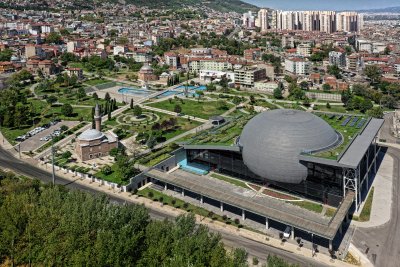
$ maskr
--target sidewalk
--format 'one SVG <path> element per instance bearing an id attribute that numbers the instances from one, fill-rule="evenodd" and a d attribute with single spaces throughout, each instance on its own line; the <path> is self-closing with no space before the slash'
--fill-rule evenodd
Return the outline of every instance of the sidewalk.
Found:
<path id="1" fill-rule="evenodd" d="M 304 247 L 300 249 L 297 245 L 286 242 L 282 244 L 281 240 L 272 238 L 249 230 L 237 228 L 211 219 L 196 215 L 197 222 L 207 226 L 208 227 L 213 230 L 228 233 L 232 235 L 240 236 L 246 238 L 283 250 L 306 257 L 311 258 L 312 252 L 311 250 Z M 57 175 L 72 181 L 76 183 L 91 187 L 97 191 L 112 196 L 117 196 L 124 199 L 128 202 L 137 204 L 141 204 L 150 209 L 176 216 L 187 213 L 186 212 L 166 205 L 162 205 L 158 202 L 153 201 L 143 197 L 133 196 L 127 192 L 119 192 L 119 189 L 115 190 L 109 187 L 95 183 L 93 183 L 88 179 L 83 180 L 73 176 L 72 174 L 65 174 L 61 171 L 57 171 Z M 317 261 L 332 266 L 349 267 L 354 265 L 352 265 L 339 260 L 334 260 L 329 256 L 318 252 L 317 255 L 312 258 Z M 37 166 L 45 170 L 47 169 L 41 164 Z"/>
<path id="2" fill-rule="evenodd" d="M 382 225 L 386 223 L 390 220 L 391 213 L 392 199 L 392 184 L 393 174 L 392 176 L 393 168 L 393 158 L 386 154 L 383 159 L 378 171 L 372 184 L 374 191 L 371 211 L 370 220 L 366 222 L 352 221 L 352 225 L 359 227 L 376 227 Z M 365 200 L 359 210 L 361 212 L 365 203 Z"/>

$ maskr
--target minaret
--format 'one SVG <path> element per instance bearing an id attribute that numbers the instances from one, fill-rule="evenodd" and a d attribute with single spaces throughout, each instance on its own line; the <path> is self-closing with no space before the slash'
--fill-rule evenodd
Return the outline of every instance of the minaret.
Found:
<path id="1" fill-rule="evenodd" d="M 98 103 L 96 103 L 95 110 L 94 118 L 95 124 L 95 129 L 99 131 L 101 131 L 101 120 L 100 109 Z"/>

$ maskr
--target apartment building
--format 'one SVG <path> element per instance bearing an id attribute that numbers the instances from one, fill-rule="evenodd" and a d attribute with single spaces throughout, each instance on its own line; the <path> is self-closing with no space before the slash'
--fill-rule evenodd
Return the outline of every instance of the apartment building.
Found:
<path id="1" fill-rule="evenodd" d="M 333 51 L 329 52 L 329 64 L 331 65 L 335 65 L 339 67 L 345 67 L 346 65 L 346 54 L 341 52 L 340 52 Z"/>
<path id="2" fill-rule="evenodd" d="M 264 68 L 250 67 L 242 67 L 242 68 L 234 70 L 235 84 L 239 85 L 240 86 L 249 88 L 254 87 L 255 83 L 255 82 L 263 80 L 267 79 L 266 78 L 266 72 Z"/>
<path id="3" fill-rule="evenodd" d="M 310 73 L 311 65 L 311 63 L 305 59 L 303 58 L 295 57 L 293 58 L 289 58 L 285 59 L 285 71 L 289 72 L 289 73 L 302 76 L 307 75 Z"/>

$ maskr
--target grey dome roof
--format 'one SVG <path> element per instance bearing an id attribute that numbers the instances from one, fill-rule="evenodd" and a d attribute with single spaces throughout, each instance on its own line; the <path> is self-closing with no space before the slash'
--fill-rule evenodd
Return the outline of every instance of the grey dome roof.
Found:
<path id="1" fill-rule="evenodd" d="M 307 112 L 297 110 L 277 109 L 278 110 L 267 111 L 260 114 L 251 119 L 245 126 L 240 137 L 239 143 L 242 148 L 242 153 L 244 162 L 249 169 L 254 173 L 266 179 L 286 183 L 298 183 L 307 178 L 307 167 L 299 162 L 299 155 L 302 151 L 322 149 L 337 144 L 341 139 L 340 137 L 331 126 L 319 117 Z"/>
<path id="2" fill-rule="evenodd" d="M 87 129 L 89 130 L 85 130 L 78 138 L 79 140 L 83 140 L 87 141 L 99 139 L 103 137 L 104 135 L 103 133 L 95 129 Z"/>

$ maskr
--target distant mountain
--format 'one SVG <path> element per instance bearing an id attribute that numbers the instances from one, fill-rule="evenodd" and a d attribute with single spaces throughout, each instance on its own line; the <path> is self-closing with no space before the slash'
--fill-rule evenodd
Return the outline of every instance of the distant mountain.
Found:
<path id="1" fill-rule="evenodd" d="M 147 6 L 151 8 L 176 8 L 188 6 L 206 6 L 219 11 L 226 12 L 235 11 L 241 13 L 243 13 L 249 10 L 255 10 L 259 8 L 251 4 L 244 2 L 240 0 L 125 0 L 125 4 L 132 4 L 140 6 Z M 104 0 L 107 1 L 115 1 L 113 0 Z"/>
<path id="2" fill-rule="evenodd" d="M 371 13 L 400 13 L 400 6 L 395 6 L 397 7 L 390 7 L 378 9 L 372 9 L 358 10 L 358 12 Z"/>
<path id="3" fill-rule="evenodd" d="M 152 9 L 170 9 L 188 7 L 203 7 L 205 6 L 221 12 L 230 12 L 234 11 L 239 13 L 243 13 L 251 10 L 255 11 L 260 9 L 253 5 L 240 0 L 71 0 L 67 1 L 63 0 L 31 0 L 28 2 L 24 1 L 15 3 L 15 0 L 2 0 L 0 3 L 0 8 L 25 9 L 43 10 L 56 9 L 92 9 L 96 4 L 107 3 L 113 3 L 122 5 L 131 4 L 141 7 L 146 6 Z"/>

